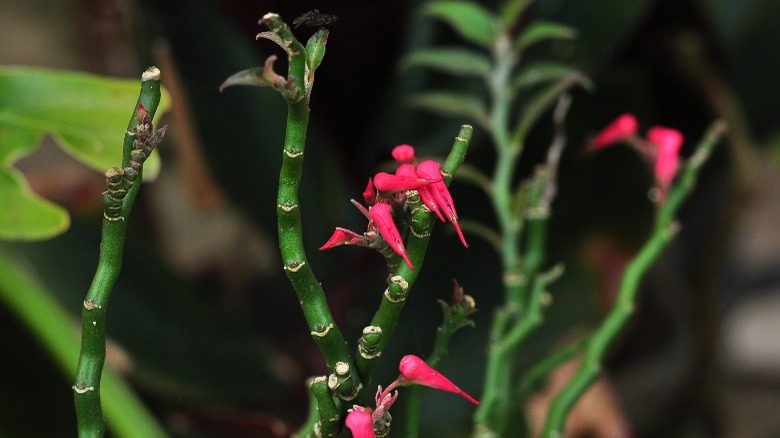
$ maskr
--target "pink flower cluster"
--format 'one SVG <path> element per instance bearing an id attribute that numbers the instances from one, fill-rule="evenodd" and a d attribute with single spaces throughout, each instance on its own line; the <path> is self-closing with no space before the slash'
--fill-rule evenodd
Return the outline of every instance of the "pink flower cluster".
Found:
<path id="1" fill-rule="evenodd" d="M 354 438 L 376 438 L 375 427 L 387 427 L 389 409 L 398 397 L 398 391 L 392 392 L 399 386 L 405 386 L 417 384 L 426 386 L 457 394 L 478 405 L 479 401 L 460 389 L 455 384 L 432 368 L 420 358 L 414 355 L 407 355 L 402 358 L 399 364 L 400 376 L 383 390 L 380 385 L 375 397 L 376 409 L 356 405 L 350 410 L 345 421 L 346 426 L 350 429 Z"/>
<path id="2" fill-rule="evenodd" d="M 618 117 L 591 140 L 589 147 L 590 151 L 602 149 L 618 142 L 626 142 L 632 145 L 647 161 L 652 163 L 656 182 L 656 187 L 659 192 L 659 202 L 664 199 L 675 177 L 680 162 L 679 151 L 684 141 L 683 135 L 677 130 L 660 126 L 651 127 L 646 133 L 646 140 L 637 136 L 638 122 L 632 114 L 626 113 Z"/>
<path id="3" fill-rule="evenodd" d="M 403 239 L 393 218 L 394 211 L 404 209 L 407 191 L 416 190 L 419 194 L 422 203 L 442 221 L 448 221 L 453 224 L 460 239 L 464 246 L 469 247 L 458 223 L 458 217 L 453 200 L 444 181 L 439 163 L 433 160 L 417 161 L 413 147 L 409 145 L 399 145 L 393 149 L 392 155 L 399 165 L 394 173 L 378 172 L 369 182 L 362 196 L 368 208 L 353 200 L 353 204 L 369 219 L 368 229 L 363 235 L 344 228 L 337 227 L 333 234 L 319 250 L 324 250 L 343 245 L 355 245 L 376 248 L 379 235 L 388 244 L 390 248 L 404 260 L 409 267 L 413 269 L 412 263 L 408 256 Z"/>

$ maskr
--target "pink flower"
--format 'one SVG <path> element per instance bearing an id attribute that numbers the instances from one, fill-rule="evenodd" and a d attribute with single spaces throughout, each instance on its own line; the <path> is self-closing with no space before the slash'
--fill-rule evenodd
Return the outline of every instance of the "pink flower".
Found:
<path id="1" fill-rule="evenodd" d="M 443 180 L 439 180 L 426 185 L 426 193 L 420 193 L 421 199 L 425 205 L 437 213 L 440 219 L 442 219 L 442 214 L 452 223 L 464 247 L 469 248 L 458 222 L 458 216 L 451 196 L 446 185 Z M 440 165 L 437 161 L 427 160 L 418 164 L 416 171 L 419 176 L 426 179 L 433 180 L 436 176 L 441 177 Z M 434 209 L 431 204 L 436 205 Z"/>
<path id="2" fill-rule="evenodd" d="M 635 117 L 629 113 L 625 113 L 618 117 L 606 127 L 595 137 L 591 141 L 589 150 L 598 150 L 617 142 L 625 140 L 636 134 L 638 127 L 638 123 Z"/>
<path id="3" fill-rule="evenodd" d="M 390 193 L 401 192 L 408 190 L 417 189 L 430 183 L 435 181 L 435 179 L 426 179 L 421 177 L 416 174 L 412 175 L 395 173 L 397 174 L 391 174 L 384 172 L 378 172 L 373 179 L 373 183 L 377 190 Z M 438 180 L 441 180 L 441 176 L 439 176 Z"/>
<path id="4" fill-rule="evenodd" d="M 391 154 L 396 161 L 400 164 L 415 163 L 417 160 L 415 154 L 414 148 L 412 146 L 405 144 L 396 146 L 392 151 Z"/>
<path id="5" fill-rule="evenodd" d="M 373 424 L 372 414 L 370 409 L 355 405 L 349 412 L 345 420 L 345 424 L 350 430 L 354 438 L 375 438 L 375 434 L 373 428 Z"/>
<path id="6" fill-rule="evenodd" d="M 455 385 L 448 379 L 432 368 L 420 358 L 414 355 L 407 355 L 402 358 L 399 364 L 399 369 L 401 373 L 401 377 L 399 377 L 399 381 L 406 385 L 411 384 L 418 384 L 434 388 L 461 395 L 474 404 L 479 405 L 478 401 Z"/>
<path id="7" fill-rule="evenodd" d="M 662 196 L 665 196 L 676 174 L 679 163 L 679 152 L 684 140 L 683 135 L 678 131 L 674 129 L 658 126 L 649 129 L 647 133 L 647 138 L 656 148 L 656 153 L 654 171 L 657 187 L 660 191 Z"/>
<path id="8" fill-rule="evenodd" d="M 383 202 L 376 204 L 369 209 L 369 214 L 372 221 L 377 230 L 393 251 L 397 254 L 402 257 L 410 269 L 414 269 L 412 264 L 408 256 L 402 239 L 392 217 L 392 209 L 390 205 Z"/>
<path id="9" fill-rule="evenodd" d="M 319 250 L 325 250 L 342 245 L 350 245 L 367 246 L 367 240 L 365 236 L 344 228 L 337 227 L 332 235 L 327 242 L 320 247 Z"/>

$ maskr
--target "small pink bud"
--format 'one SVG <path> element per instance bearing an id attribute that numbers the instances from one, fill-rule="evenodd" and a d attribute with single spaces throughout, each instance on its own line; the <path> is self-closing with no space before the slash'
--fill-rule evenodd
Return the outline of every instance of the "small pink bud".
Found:
<path id="1" fill-rule="evenodd" d="M 638 123 L 635 117 L 629 113 L 625 113 L 618 117 L 606 127 L 595 137 L 591 141 L 589 150 L 598 150 L 617 142 L 622 141 L 636 134 L 638 127 Z"/>
<path id="2" fill-rule="evenodd" d="M 371 206 L 376 202 L 376 190 L 371 179 L 369 179 L 366 187 L 363 193 L 363 197 L 365 204 Z"/>
<path id="3" fill-rule="evenodd" d="M 402 358 L 399 364 L 399 368 L 403 382 L 404 385 L 413 384 L 418 384 L 442 390 L 460 395 L 476 405 L 480 405 L 478 401 L 455 385 L 448 379 L 432 368 L 420 358 L 414 355 L 407 355 Z"/>
<path id="4" fill-rule="evenodd" d="M 417 161 L 415 154 L 414 148 L 412 146 L 405 144 L 396 146 L 392 151 L 391 154 L 396 161 L 401 164 L 413 163 Z"/>
<path id="5" fill-rule="evenodd" d="M 395 253 L 402 257 L 410 269 L 414 269 L 412 264 L 408 256 L 402 239 L 392 217 L 392 209 L 388 203 L 381 202 L 376 204 L 369 209 L 369 214 L 374 225 L 382 237 L 388 244 L 392 248 Z"/>
<path id="6" fill-rule="evenodd" d="M 427 187 L 431 194 L 436 205 L 453 225 L 464 247 L 469 248 L 458 222 L 458 217 L 454 202 L 444 181 L 441 180 L 430 184 Z M 433 179 L 434 175 L 441 177 L 440 166 L 438 162 L 431 160 L 426 160 L 418 164 L 416 171 L 419 176 L 427 179 Z M 425 204 L 425 199 L 420 196 Z"/>
<path id="7" fill-rule="evenodd" d="M 373 422 L 371 410 L 361 406 L 355 405 L 349 412 L 345 420 L 346 427 L 349 428 L 354 438 L 375 438 L 375 434 L 373 430 Z"/>
<path id="8" fill-rule="evenodd" d="M 656 126 L 649 129 L 647 133 L 647 139 L 656 146 L 656 155 L 654 171 L 657 187 L 660 191 L 662 196 L 665 196 L 676 174 L 679 163 L 679 151 L 684 141 L 683 135 L 677 130 L 660 126 Z"/>
<path id="9" fill-rule="evenodd" d="M 332 235 L 327 242 L 320 247 L 319 250 L 325 250 L 342 245 L 358 245 L 363 246 L 367 245 L 366 238 L 362 235 L 354 232 L 345 228 L 337 227 Z"/>

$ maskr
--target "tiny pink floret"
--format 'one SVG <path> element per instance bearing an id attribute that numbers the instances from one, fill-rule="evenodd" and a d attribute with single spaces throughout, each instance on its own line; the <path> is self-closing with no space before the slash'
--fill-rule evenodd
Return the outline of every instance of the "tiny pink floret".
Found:
<path id="1" fill-rule="evenodd" d="M 599 133 L 591 142 L 590 147 L 591 150 L 598 150 L 617 142 L 625 140 L 636 134 L 638 127 L 637 119 L 631 113 L 626 113 L 619 116 Z"/>
<path id="2" fill-rule="evenodd" d="M 476 405 L 481 404 L 476 399 L 456 386 L 455 384 L 432 368 L 420 358 L 414 355 L 407 355 L 402 358 L 399 364 L 399 369 L 405 385 L 408 384 L 418 384 L 442 390 L 460 395 Z"/>
<path id="3" fill-rule="evenodd" d="M 679 151 L 684 141 L 683 135 L 677 130 L 660 126 L 656 126 L 649 129 L 647 133 L 647 139 L 656 146 L 656 156 L 654 170 L 658 188 L 664 197 L 675 177 L 679 164 Z"/>
<path id="4" fill-rule="evenodd" d="M 415 163 L 417 160 L 415 154 L 414 148 L 407 144 L 397 145 L 392 151 L 391 154 L 396 161 L 400 164 Z"/>
<path id="5" fill-rule="evenodd" d="M 372 414 L 370 410 L 361 406 L 356 405 L 351 409 L 350 409 L 345 420 L 346 427 L 349 428 L 354 438 L 375 438 L 375 434 L 373 430 L 373 423 Z"/>
<path id="6" fill-rule="evenodd" d="M 410 269 L 414 269 L 406 251 L 403 241 L 392 217 L 392 210 L 391 205 L 381 202 L 376 204 L 369 209 L 369 214 L 374 225 L 382 237 L 388 244 L 392 248 L 395 253 L 402 257 Z"/>

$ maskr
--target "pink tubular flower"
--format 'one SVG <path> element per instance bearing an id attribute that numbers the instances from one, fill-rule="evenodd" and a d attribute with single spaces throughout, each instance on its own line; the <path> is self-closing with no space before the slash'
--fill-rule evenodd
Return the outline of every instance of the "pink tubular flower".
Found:
<path id="1" fill-rule="evenodd" d="M 437 213 L 441 220 L 442 214 L 452 223 L 464 247 L 469 248 L 458 222 L 458 217 L 453 200 L 444 181 L 440 180 L 426 185 L 427 193 L 420 193 L 421 199 L 425 205 Z M 436 177 L 441 178 L 440 164 L 432 160 L 421 161 L 415 170 L 420 177 L 432 180 Z M 436 210 L 432 209 L 430 204 L 436 205 Z"/>
<path id="2" fill-rule="evenodd" d="M 361 406 L 355 405 L 349 412 L 345 420 L 346 427 L 349 428 L 354 438 L 375 438 L 375 434 L 373 428 L 373 422 L 371 410 Z"/>
<path id="3" fill-rule="evenodd" d="M 337 227 L 332 235 L 327 242 L 320 247 L 319 250 L 325 250 L 342 245 L 354 245 L 365 246 L 367 245 L 367 241 L 364 235 L 359 234 L 345 228 Z"/>
<path id="4" fill-rule="evenodd" d="M 635 117 L 629 113 L 624 113 L 618 117 L 600 132 L 597 136 L 592 139 L 589 149 L 594 150 L 601 149 L 612 144 L 626 139 L 636 134 L 638 127 L 638 123 Z"/>
<path id="5" fill-rule="evenodd" d="M 402 380 L 404 385 L 413 384 L 418 384 L 442 390 L 460 395 L 476 405 L 480 405 L 478 401 L 455 385 L 448 379 L 432 368 L 420 358 L 414 355 L 407 355 L 402 358 L 399 364 L 399 369 L 401 373 L 399 380 Z"/>
<path id="6" fill-rule="evenodd" d="M 396 161 L 400 164 L 404 164 L 413 163 L 417 161 L 415 154 L 414 148 L 412 146 L 405 144 L 396 146 L 392 151 L 391 154 Z"/>
<path id="7" fill-rule="evenodd" d="M 392 248 L 395 253 L 402 257 L 410 269 L 414 269 L 412 264 L 408 256 L 402 239 L 392 217 L 392 209 L 390 205 L 383 202 L 376 204 L 369 209 L 369 214 L 374 225 L 382 237 L 388 244 Z"/>
<path id="8" fill-rule="evenodd" d="M 436 180 L 426 179 L 415 174 L 414 176 L 410 175 L 395 173 L 397 174 L 391 174 L 384 172 L 378 172 L 373 179 L 373 183 L 377 190 L 381 192 L 402 192 L 406 190 L 418 189 L 423 186 Z M 440 176 L 438 180 L 442 180 Z"/>
<path id="9" fill-rule="evenodd" d="M 683 135 L 677 130 L 660 126 L 656 126 L 649 129 L 647 133 L 647 138 L 656 148 L 656 154 L 654 170 L 657 187 L 660 191 L 662 196 L 665 196 L 676 174 L 679 163 L 679 150 L 683 143 L 684 139 Z"/>

